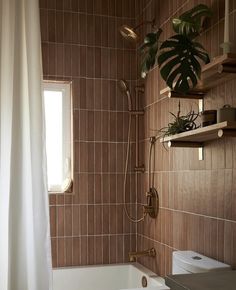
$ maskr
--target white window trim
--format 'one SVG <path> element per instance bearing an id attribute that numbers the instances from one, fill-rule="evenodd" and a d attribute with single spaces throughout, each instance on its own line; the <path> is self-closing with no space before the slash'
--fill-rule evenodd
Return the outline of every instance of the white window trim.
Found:
<path id="1" fill-rule="evenodd" d="M 66 160 L 68 168 L 68 177 L 65 179 L 61 190 L 57 188 L 52 188 L 48 190 L 50 194 L 53 193 L 59 193 L 72 192 L 73 184 L 73 162 L 73 111 L 71 89 L 71 82 L 58 81 L 44 80 L 43 83 L 43 92 L 44 90 L 51 91 L 61 91 L 63 95 L 63 108 L 67 108 L 63 110 L 63 119 L 69 119 L 70 121 L 70 128 L 66 128 L 65 122 L 64 124 L 63 133 L 64 139 L 65 141 L 70 143 L 69 146 L 64 146 L 63 153 L 63 160 Z"/>

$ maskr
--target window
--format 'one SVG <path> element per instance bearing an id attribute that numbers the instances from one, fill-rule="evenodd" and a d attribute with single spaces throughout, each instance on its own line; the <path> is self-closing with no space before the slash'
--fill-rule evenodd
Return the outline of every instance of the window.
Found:
<path id="1" fill-rule="evenodd" d="M 72 129 L 71 88 L 70 83 L 48 82 L 44 82 L 43 89 L 45 112 L 46 142 L 47 164 L 48 192 L 61 192 L 70 191 L 72 187 L 72 143 Z"/>

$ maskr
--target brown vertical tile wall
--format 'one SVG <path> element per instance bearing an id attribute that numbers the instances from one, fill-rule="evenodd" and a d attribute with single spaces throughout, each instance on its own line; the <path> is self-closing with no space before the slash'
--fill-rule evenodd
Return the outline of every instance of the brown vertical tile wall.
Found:
<path id="1" fill-rule="evenodd" d="M 157 252 L 156 260 L 145 258 L 139 261 L 161 275 L 165 275 L 171 272 L 171 256 L 173 250 L 194 250 L 211 257 L 230 264 L 236 269 L 236 153 L 236 141 L 232 138 L 227 138 L 222 140 L 213 142 L 207 145 L 205 149 L 205 161 L 198 161 L 198 149 L 176 148 L 166 151 L 157 141 L 156 148 L 155 184 L 160 196 L 160 210 L 157 220 L 146 219 L 144 223 L 138 226 L 138 250 L 154 246 Z M 224 0 L 206 0 L 202 1 L 184 0 L 169 0 L 163 1 L 149 0 L 140 2 L 141 12 L 138 16 L 138 20 L 150 18 L 155 13 L 163 32 L 162 40 L 172 35 L 170 18 L 181 13 L 199 3 L 204 3 L 213 8 L 214 15 L 206 31 L 201 35 L 200 40 L 209 52 L 212 58 L 222 53 L 219 44 L 223 42 L 224 8 Z M 154 133 L 150 129 L 159 129 L 167 124 L 170 119 L 169 111 L 176 112 L 178 100 L 173 99 L 161 98 L 159 92 L 164 86 L 159 76 L 158 67 L 149 72 L 146 82 L 145 115 L 145 135 L 143 143 L 145 150 L 145 164 L 148 158 L 148 137 Z M 236 106 L 235 92 L 236 88 L 236 79 L 227 82 L 211 90 L 206 96 L 205 105 L 206 109 L 221 107 L 225 103 Z M 230 40 L 236 46 L 236 1 L 230 0 Z M 189 110 L 190 106 L 197 108 L 197 103 L 190 100 L 181 101 L 183 111 Z M 147 174 L 145 174 L 143 184 L 147 184 Z M 139 204 L 143 200 L 143 193 L 139 198 Z M 146 192 L 145 186 L 142 192 Z"/>
<path id="2" fill-rule="evenodd" d="M 50 209 L 53 267 L 123 262 L 127 261 L 128 251 L 136 249 L 136 227 L 126 219 L 123 209 L 122 187 L 126 144 L 127 140 L 127 101 L 117 88 L 117 79 L 126 78 L 130 85 L 134 84 L 137 78 L 136 67 L 136 48 L 125 46 L 117 28 L 124 23 L 132 25 L 135 21 L 135 0 L 45 0 L 41 0 L 40 5 L 42 40 L 43 66 L 44 79 L 72 81 L 73 104 L 75 171 L 74 190 L 73 194 L 50 195 Z M 131 207 L 135 208 L 136 195 L 130 199 Z M 129 173 L 129 179 L 133 180 L 134 176 Z M 133 183 L 130 181 L 130 190 Z"/>

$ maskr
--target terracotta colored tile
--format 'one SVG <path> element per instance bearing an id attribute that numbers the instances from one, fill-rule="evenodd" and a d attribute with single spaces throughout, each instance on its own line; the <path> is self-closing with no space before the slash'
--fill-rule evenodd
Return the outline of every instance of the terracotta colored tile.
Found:
<path id="1" fill-rule="evenodd" d="M 103 217 L 103 234 L 108 234 L 110 233 L 109 229 L 110 225 L 109 227 L 110 222 L 109 215 L 109 206 L 105 205 L 104 207 L 103 205 L 103 213 L 102 211 Z"/>
<path id="2" fill-rule="evenodd" d="M 94 44 L 97 46 L 101 46 L 102 30 L 101 25 L 102 27 L 101 16 L 96 16 L 96 14 L 94 19 L 95 23 L 95 33 Z M 96 0 L 95 2 L 97 2 Z"/>
<path id="3" fill-rule="evenodd" d="M 94 207 L 94 234 L 99 235 L 103 233 L 103 223 L 102 225 L 103 211 L 102 213 L 103 207 L 98 205 Z"/>
<path id="4" fill-rule="evenodd" d="M 69 12 L 65 12 L 64 15 L 64 39 L 65 43 L 71 43 L 72 41 L 72 14 Z"/>
<path id="5" fill-rule="evenodd" d="M 81 245 L 81 241 L 80 243 L 81 238 L 73 238 L 73 256 L 72 258 L 73 262 L 73 266 L 79 266 L 81 263 L 80 256 L 81 258 L 81 251 L 80 247 Z"/>
<path id="6" fill-rule="evenodd" d="M 88 263 L 89 265 L 93 265 L 94 264 L 95 252 L 95 240 L 93 236 L 88 236 Z"/>
<path id="7" fill-rule="evenodd" d="M 65 265 L 67 266 L 71 266 L 73 265 L 72 258 L 72 238 L 65 238 Z"/>
<path id="8" fill-rule="evenodd" d="M 124 256 L 123 258 L 124 252 L 123 253 L 124 245 L 124 236 L 122 235 L 118 235 L 117 238 L 117 256 L 116 263 L 123 263 L 124 261 Z"/>
<path id="9" fill-rule="evenodd" d="M 103 264 L 108 264 L 110 261 L 110 245 L 109 240 L 110 240 L 109 236 L 104 236 L 102 237 L 103 239 Z"/>
<path id="10" fill-rule="evenodd" d="M 72 236 L 72 208 L 71 204 L 70 206 L 66 205 L 68 206 L 65 206 L 65 236 Z"/>
<path id="11" fill-rule="evenodd" d="M 49 194 L 49 204 L 52 205 L 56 205 L 56 195 L 54 194 Z"/>
<path id="12" fill-rule="evenodd" d="M 95 49 L 93 47 L 89 47 L 89 45 L 86 50 L 87 66 L 87 70 L 86 74 L 88 78 L 94 78 L 95 74 L 95 62 L 94 64 L 95 56 Z"/>
<path id="13" fill-rule="evenodd" d="M 72 13 L 71 15 L 72 21 L 71 19 L 72 23 L 72 26 L 73 30 L 72 28 L 71 41 L 72 43 L 77 44 L 79 43 L 79 35 L 78 31 L 79 25 L 78 26 L 79 21 L 78 14 L 76 13 Z"/>
<path id="14" fill-rule="evenodd" d="M 64 205 L 65 203 L 65 195 L 63 194 L 57 194 L 56 197 L 56 201 L 57 205 Z"/>
<path id="15" fill-rule="evenodd" d="M 97 264 L 102 264 L 103 262 L 103 237 L 101 236 L 97 237 L 94 237 L 95 252 L 94 259 L 95 257 L 94 263 Z"/>
<path id="16" fill-rule="evenodd" d="M 109 171 L 112 172 L 116 172 L 116 144 L 114 143 L 109 143 Z"/>
<path id="17" fill-rule="evenodd" d="M 97 141 L 102 141 L 102 126 L 101 128 L 102 124 L 101 120 L 102 116 L 102 113 L 98 111 L 97 110 L 94 114 L 94 123 L 95 139 Z"/>
<path id="18" fill-rule="evenodd" d="M 97 205 L 97 203 L 101 203 L 102 201 L 102 178 L 101 174 L 95 174 L 94 178 L 95 186 L 95 191 L 96 193 L 94 199 L 94 201 Z"/>
<path id="19" fill-rule="evenodd" d="M 56 74 L 59 76 L 63 76 L 64 74 L 64 46 L 61 44 L 57 44 L 56 47 Z"/>
<path id="20" fill-rule="evenodd" d="M 63 238 L 58 238 L 58 265 L 57 263 L 58 267 L 64 267 L 65 265 L 65 239 Z"/>
<path id="21" fill-rule="evenodd" d="M 95 19 L 94 15 L 87 15 L 87 28 L 86 26 L 87 32 L 87 45 L 92 45 L 94 44 L 95 34 Z"/>
<path id="22" fill-rule="evenodd" d="M 80 172 L 87 172 L 88 170 L 88 148 L 87 143 L 81 142 L 79 144 L 80 153 L 80 157 L 79 161 L 80 163 L 80 167 L 79 165 Z"/>
<path id="23" fill-rule="evenodd" d="M 65 211 L 64 206 L 57 206 L 57 234 L 58 236 L 62 236 L 63 237 L 65 233 Z"/>
<path id="24" fill-rule="evenodd" d="M 102 108 L 102 93 L 101 80 L 96 79 L 94 82 L 94 86 L 96 94 L 95 99 L 94 108 L 98 110 L 101 110 Z M 95 78 L 96 76 L 96 70 L 95 72 Z"/>
<path id="25" fill-rule="evenodd" d="M 56 222 L 57 218 L 56 211 L 56 207 L 54 206 L 50 206 L 50 223 L 51 237 L 56 237 L 57 230 L 56 229 Z"/>
<path id="26" fill-rule="evenodd" d="M 79 190 L 78 193 L 78 201 L 80 204 L 84 204 L 88 203 L 88 174 L 84 173 L 82 175 L 82 173 L 78 175 Z"/>
<path id="27" fill-rule="evenodd" d="M 110 203 L 114 203 L 112 204 L 116 203 L 116 174 L 110 174 Z"/>
<path id="28" fill-rule="evenodd" d="M 56 57 L 55 59 L 56 53 L 56 48 L 55 44 L 49 44 L 48 49 L 49 58 L 47 59 L 49 60 L 48 73 L 50 75 L 55 76 L 56 68 Z"/>
<path id="29" fill-rule="evenodd" d="M 56 238 L 52 238 L 51 240 L 51 244 L 52 258 L 52 267 L 55 268 L 57 267 L 57 257 L 58 259 L 57 254 L 57 240 Z"/>
<path id="30" fill-rule="evenodd" d="M 72 11 L 78 12 L 79 10 L 79 1 L 75 0 L 71 0 L 71 7 Z"/>
<path id="31" fill-rule="evenodd" d="M 94 219 L 94 207 L 93 205 L 89 205 L 88 208 L 88 235 L 93 235 L 94 233 L 94 227 L 95 229 L 94 224 L 95 220 Z"/>
<path id="32" fill-rule="evenodd" d="M 88 233 L 88 206 L 84 205 L 81 205 L 80 208 L 80 223 L 81 235 L 87 235 Z"/>
<path id="33" fill-rule="evenodd" d="M 73 236 L 79 236 L 80 234 L 80 206 L 76 205 L 74 206 L 73 207 Z"/>
<path id="34" fill-rule="evenodd" d="M 80 74 L 79 72 L 80 66 L 79 67 L 80 62 L 80 58 L 79 60 L 80 55 L 79 48 L 77 45 L 73 45 L 71 49 L 71 56 L 73 60 L 72 63 L 72 67 L 71 69 L 73 78 L 74 77 L 78 77 Z"/>
<path id="35" fill-rule="evenodd" d="M 94 109 L 94 104 L 95 102 L 94 97 L 95 99 L 94 90 L 94 80 L 92 79 L 87 79 L 86 82 L 86 108 L 92 110 Z"/>
<path id="36" fill-rule="evenodd" d="M 72 67 L 71 52 L 71 46 L 66 44 L 65 46 L 64 44 L 64 70 L 65 68 L 64 76 L 70 77 L 72 74 L 71 65 Z"/>
<path id="37" fill-rule="evenodd" d="M 107 174 L 102 174 L 102 202 L 105 203 L 109 203 L 110 199 L 110 195 L 109 182 L 109 175 Z"/>
<path id="38" fill-rule="evenodd" d="M 81 46 L 80 49 L 80 77 L 86 77 L 87 75 L 87 60 L 86 47 Z"/>
<path id="39" fill-rule="evenodd" d="M 95 144 L 92 142 L 90 142 L 86 144 L 88 148 L 88 172 L 94 173 L 95 171 Z"/>
<path id="40" fill-rule="evenodd" d="M 109 259 L 110 257 L 110 263 L 116 263 L 117 261 L 116 251 L 117 243 L 117 237 L 115 236 L 110 236 L 110 254 Z"/>
<path id="41" fill-rule="evenodd" d="M 79 265 L 88 265 L 88 250 L 89 252 L 88 245 L 88 237 L 81 237 L 81 264 Z"/>

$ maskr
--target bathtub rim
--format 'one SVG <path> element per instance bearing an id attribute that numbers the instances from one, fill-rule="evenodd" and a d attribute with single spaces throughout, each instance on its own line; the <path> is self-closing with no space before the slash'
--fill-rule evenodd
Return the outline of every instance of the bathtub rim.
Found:
<path id="1" fill-rule="evenodd" d="M 117 267 L 126 266 L 132 266 L 139 270 L 149 277 L 150 278 L 158 280 L 158 282 L 163 284 L 164 285 L 165 285 L 165 281 L 164 278 L 158 275 L 146 267 L 141 264 L 137 262 L 129 262 L 127 263 L 121 263 L 107 264 L 89 265 L 72 266 L 66 267 L 61 267 L 53 268 L 53 272 L 56 271 L 65 270 L 69 270 L 74 269 L 72 270 L 78 269 L 82 269 L 97 268 L 110 267 L 114 267 L 119 266 Z"/>

